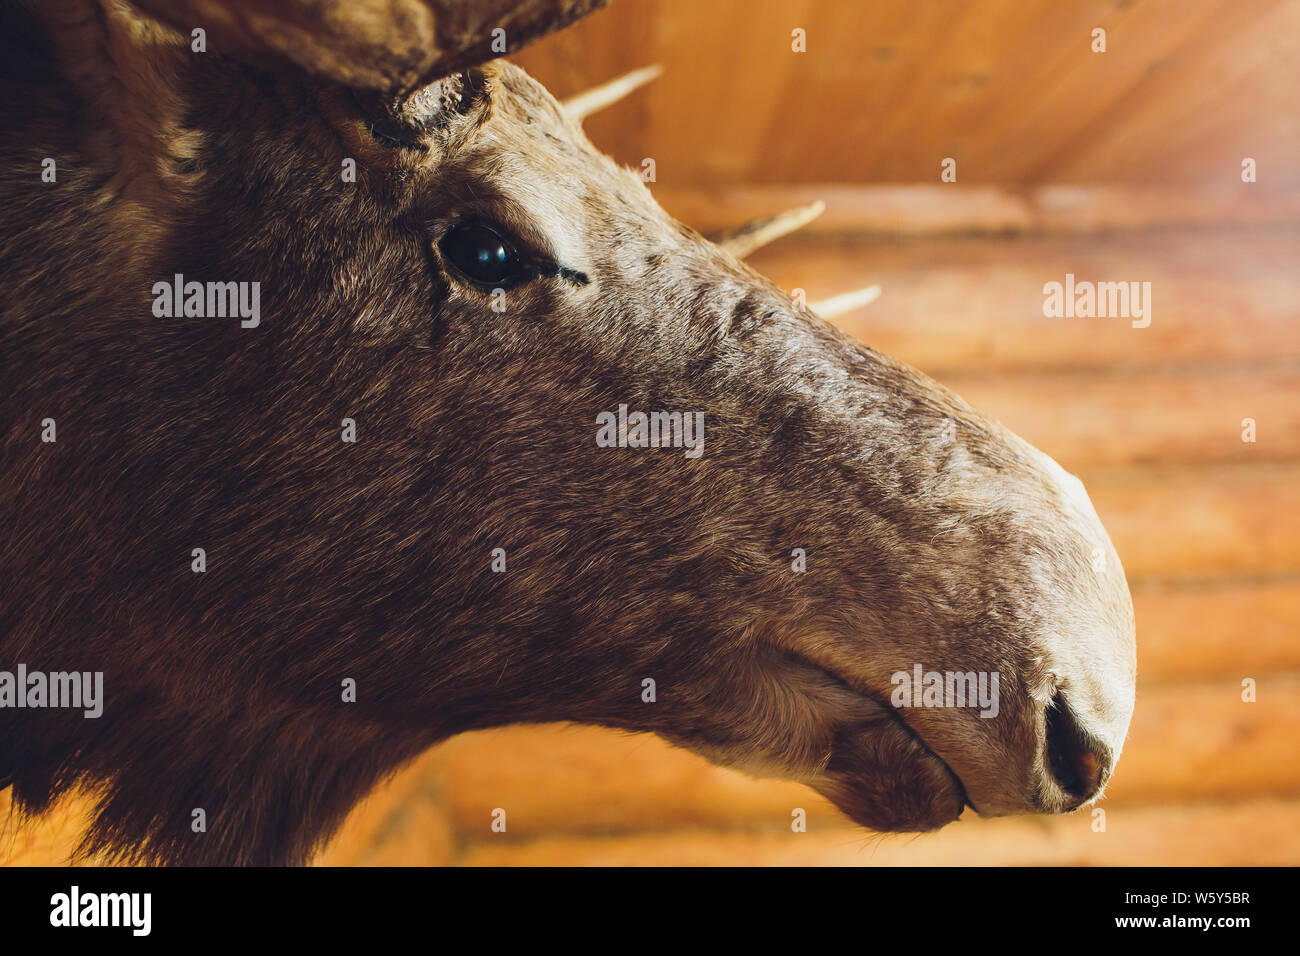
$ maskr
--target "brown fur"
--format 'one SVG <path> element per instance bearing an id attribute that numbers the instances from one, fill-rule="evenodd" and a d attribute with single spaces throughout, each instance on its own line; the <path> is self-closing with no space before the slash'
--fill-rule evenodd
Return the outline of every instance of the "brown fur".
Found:
<path id="1" fill-rule="evenodd" d="M 303 861 L 374 782 L 443 737 L 517 721 L 573 720 L 657 733 L 723 763 L 807 781 L 868 827 L 914 831 L 946 824 L 969 802 L 982 813 L 1057 812 L 1094 795 L 1119 753 L 1133 703 L 1133 616 L 1121 567 L 1077 480 L 933 381 L 793 309 L 786 294 L 661 211 L 638 178 L 600 155 L 545 91 L 516 68 L 498 62 L 441 79 L 415 97 L 362 95 L 280 64 L 191 53 L 177 34 L 114 3 L 62 2 L 43 18 L 3 0 L 0 104 L 4 281 L 0 289 L 0 666 L 105 672 L 105 715 L 0 708 L 0 778 L 33 813 L 76 784 L 103 797 L 85 848 L 143 861 L 259 864 Z M 495 221 L 587 282 L 547 276 L 509 290 L 504 314 L 444 264 L 435 240 L 467 211 Z M 596 448 L 595 414 L 619 406 L 705 412 L 708 450 L 696 461 L 677 451 Z M 1001 715 L 889 707 L 891 672 L 925 668 L 1001 673 Z M 193 279 L 262 282 L 262 320 L 154 318 L 149 288 L 178 271 Z M 1089 792 L 1072 792 L 1060 769 L 1086 751 L 1104 765 Z M 58 159 L 58 184 L 38 181 L 43 156 Z M 339 180 L 343 156 L 359 159 L 358 183 Z M 358 443 L 339 441 L 342 418 L 357 420 Z M 57 419 L 58 443 L 39 441 L 43 418 Z M 807 549 L 808 572 L 791 573 L 791 549 Z M 207 573 L 189 570 L 193 547 L 207 549 Z M 490 551 L 505 548 L 509 571 L 492 574 Z M 358 681 L 358 703 L 340 701 L 342 679 Z M 206 809 L 208 833 L 190 831 L 195 807 Z M 657 681 L 658 702 L 641 701 L 642 679 Z"/>

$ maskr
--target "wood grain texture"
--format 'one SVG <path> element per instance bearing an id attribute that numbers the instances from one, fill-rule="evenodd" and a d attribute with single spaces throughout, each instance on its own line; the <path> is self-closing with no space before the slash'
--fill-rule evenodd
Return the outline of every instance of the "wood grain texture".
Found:
<path id="1" fill-rule="evenodd" d="M 1184 579 L 1168 583 L 1152 581 L 1140 582 L 1132 589 L 1139 635 L 1138 662 L 1139 679 L 1146 683 L 1201 679 L 1226 674 L 1249 676 L 1300 669 L 1300 578 L 1242 579 L 1222 578 Z"/>
<path id="2" fill-rule="evenodd" d="M 1217 374 L 1244 364 L 1247 376 L 1261 363 L 1295 362 L 1300 359 L 1300 227 L 1239 227 L 1224 229 L 1159 229 L 1092 235 L 877 240 L 848 237 L 789 238 L 757 252 L 749 263 L 785 290 L 803 289 L 809 302 L 878 282 L 883 290 L 877 302 L 840 318 L 837 324 L 866 343 L 944 380 L 970 373 L 1000 374 L 1012 370 L 1096 372 L 1116 381 L 1130 370 L 1163 365 L 1189 365 Z M 1044 284 L 1064 281 L 1067 272 L 1079 280 L 1151 282 L 1152 318 L 1148 328 L 1133 328 L 1131 320 L 1111 318 L 1049 318 L 1044 315 Z"/>
<path id="3" fill-rule="evenodd" d="M 627 735 L 590 727 L 550 725 L 514 727 L 465 735 L 444 745 L 445 802 L 459 829 L 470 838 L 490 837 L 490 814 L 496 808 L 505 808 L 514 838 L 541 838 L 555 832 L 620 832 L 688 826 L 787 828 L 794 806 L 842 818 L 829 803 L 800 784 L 752 778 L 717 766 L 648 735 Z M 1214 679 L 1172 683 L 1141 684 L 1140 702 L 1121 762 L 1102 806 L 1188 803 L 1192 801 L 1226 801 L 1280 794 L 1300 796 L 1300 741 L 1293 729 L 1300 724 L 1300 679 L 1293 673 L 1259 675 L 1256 703 L 1242 702 L 1240 677 L 1227 673 Z"/>
<path id="4" fill-rule="evenodd" d="M 651 189 L 667 211 L 700 231 L 711 234 L 783 209 L 824 201 L 827 211 L 803 229 L 801 235 L 882 238 L 953 236 L 1006 236 L 1012 234 L 1085 234 L 1101 236 L 1114 231 L 1195 226 L 1220 228 L 1230 225 L 1294 225 L 1300 221 L 1300 194 L 1269 192 L 1253 184 L 1239 183 L 1209 187 L 1183 187 L 1149 184 L 1009 186 L 961 183 L 935 184 L 735 184 L 707 190 L 656 182 Z"/>
<path id="5" fill-rule="evenodd" d="M 1294 463 L 1266 465 L 1124 469 L 1080 473 L 1095 506 L 1120 555 L 1130 581 L 1140 583 L 1146 579 L 1203 578 L 1242 576 L 1294 575 L 1300 572 L 1300 511 L 1295 507 L 1300 468 Z"/>
<path id="6" fill-rule="evenodd" d="M 1094 832 L 1092 817 L 1078 814 L 1050 819 L 981 820 L 968 815 L 939 833 L 918 837 L 869 835 L 811 816 L 807 833 L 775 832 L 722 832 L 705 828 L 684 828 L 661 833 L 614 836 L 551 836 L 528 841 L 480 841 L 469 846 L 460 861 L 466 865 L 493 866 L 579 865 L 584 866 L 780 866 L 1012 865 L 1143 866 L 1155 863 L 1172 866 L 1235 865 L 1295 866 L 1300 858 L 1295 842 L 1277 837 L 1300 829 L 1300 800 L 1272 799 L 1240 803 L 1199 805 L 1169 809 L 1150 807 L 1107 810 L 1105 832 Z"/>
<path id="7" fill-rule="evenodd" d="M 661 184 L 684 187 L 797 182 L 892 183 L 937 182 L 942 158 L 956 158 L 959 183 L 1139 183 L 1203 185 L 1238 183 L 1243 156 L 1258 160 L 1260 187 L 1280 195 L 1300 185 L 1300 116 L 1295 109 L 1294 63 L 1300 53 L 1300 7 L 1285 0 L 1075 0 L 977 0 L 973 2 L 839 3 L 828 0 L 642 0 L 618 3 L 512 57 L 560 96 L 567 96 L 635 67 L 662 62 L 666 75 L 620 107 L 587 120 L 591 138 L 624 164 L 654 156 Z M 1091 53 L 1091 31 L 1107 30 L 1107 53 Z M 806 30 L 807 53 L 791 52 L 791 30 Z"/>

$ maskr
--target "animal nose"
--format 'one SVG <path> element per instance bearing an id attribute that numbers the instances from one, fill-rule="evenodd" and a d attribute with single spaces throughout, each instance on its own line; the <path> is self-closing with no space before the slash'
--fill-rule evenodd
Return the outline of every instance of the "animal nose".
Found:
<path id="1" fill-rule="evenodd" d="M 1065 810 L 1073 810 L 1097 794 L 1107 779 L 1113 763 L 1112 750 L 1084 728 L 1063 694 L 1058 693 L 1046 713 L 1046 748 L 1048 769 L 1058 785 L 1068 796 Z"/>

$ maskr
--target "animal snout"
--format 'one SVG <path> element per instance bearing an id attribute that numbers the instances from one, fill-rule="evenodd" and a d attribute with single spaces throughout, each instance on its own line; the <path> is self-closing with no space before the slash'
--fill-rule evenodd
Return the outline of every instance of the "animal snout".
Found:
<path id="1" fill-rule="evenodd" d="M 1114 751 L 1085 727 L 1065 696 L 1059 692 L 1047 710 L 1045 737 L 1046 767 L 1054 782 L 1067 796 L 1063 810 L 1073 810 L 1097 795 L 1108 778 L 1114 762 Z"/>

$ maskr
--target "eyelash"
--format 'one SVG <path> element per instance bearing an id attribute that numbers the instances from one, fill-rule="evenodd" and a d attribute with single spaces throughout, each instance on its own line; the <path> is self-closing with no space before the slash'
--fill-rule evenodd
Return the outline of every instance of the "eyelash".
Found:
<path id="1" fill-rule="evenodd" d="M 562 266 L 550 260 L 546 260 L 540 263 L 527 263 L 532 267 L 537 269 L 538 275 L 549 278 L 558 278 L 576 285 L 585 286 L 591 281 L 585 273 Z"/>
<path id="2" fill-rule="evenodd" d="M 388 149 L 412 149 L 423 152 L 427 151 L 427 146 L 416 138 L 417 134 L 412 129 L 407 137 L 402 139 L 402 134 L 408 133 L 407 128 L 386 124 L 389 129 L 395 130 L 396 134 L 390 133 L 380 129 L 379 124 L 373 121 L 367 121 L 367 129 L 372 139 L 379 145 Z"/>
<path id="3" fill-rule="evenodd" d="M 444 259 L 449 258 L 441 247 L 442 242 L 456 229 L 467 227 L 480 227 L 493 233 L 513 250 L 519 266 L 520 274 L 512 281 L 508 283 L 508 287 L 519 287 L 540 278 L 560 279 L 577 286 L 586 286 L 590 280 L 585 273 L 563 266 L 551 259 L 537 253 L 529 246 L 495 221 L 473 216 L 468 216 L 454 221 L 439 234 L 431 226 L 428 230 L 434 245 L 438 247 Z M 496 286 L 474 279 L 452 261 L 452 266 L 471 284 L 479 288 L 491 288 Z"/>

